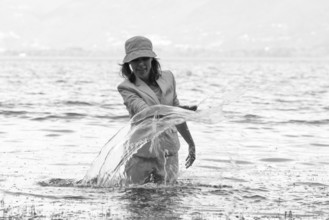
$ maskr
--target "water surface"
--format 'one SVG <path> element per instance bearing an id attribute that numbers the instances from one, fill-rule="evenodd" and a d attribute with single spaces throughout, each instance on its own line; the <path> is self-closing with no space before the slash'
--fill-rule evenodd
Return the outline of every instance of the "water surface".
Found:
<path id="1" fill-rule="evenodd" d="M 183 140 L 180 152 L 180 175 L 177 185 L 150 185 L 116 188 L 77 187 L 71 183 L 82 178 L 101 148 L 116 131 L 128 123 L 128 114 L 115 87 L 122 79 L 118 73 L 118 62 L 109 60 L 0 60 L 0 217 L 17 216 L 36 216 L 40 218 L 95 219 L 104 218 L 120 218 L 124 219 L 165 217 L 179 219 L 223 219 L 227 218 L 308 219 L 325 219 L 329 217 L 329 83 L 329 64 L 323 61 L 274 60 L 196 61 L 162 61 L 163 69 L 171 69 L 176 77 L 178 95 L 182 103 L 197 104 L 209 95 L 215 102 L 236 90 L 243 94 L 224 106 L 225 121 L 214 125 L 190 122 L 189 126 L 197 147 L 197 159 L 192 167 L 186 170 L 184 164 L 187 153 L 187 147 Z"/>

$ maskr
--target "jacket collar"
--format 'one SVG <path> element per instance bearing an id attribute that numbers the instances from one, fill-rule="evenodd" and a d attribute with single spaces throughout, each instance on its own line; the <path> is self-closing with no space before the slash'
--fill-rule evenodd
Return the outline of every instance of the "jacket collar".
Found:
<path id="1" fill-rule="evenodd" d="M 136 80 L 135 84 L 138 88 L 139 89 L 145 93 L 150 97 L 153 99 L 156 104 L 160 104 L 160 102 L 156 95 L 150 87 L 142 80 L 137 77 L 136 76 Z M 161 87 L 162 82 L 159 83 L 161 76 L 157 81 L 158 85 L 159 85 L 162 92 L 163 92 L 163 84 Z"/>
<path id="2" fill-rule="evenodd" d="M 156 81 L 159 86 L 162 93 L 164 96 L 164 91 L 166 91 L 165 87 L 166 89 L 166 82 L 162 76 L 162 73 Z"/>

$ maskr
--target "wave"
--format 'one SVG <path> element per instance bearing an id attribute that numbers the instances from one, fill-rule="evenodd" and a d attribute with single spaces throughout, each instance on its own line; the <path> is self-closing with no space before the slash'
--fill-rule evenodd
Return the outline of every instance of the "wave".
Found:
<path id="1" fill-rule="evenodd" d="M 63 187 L 74 187 L 76 184 L 76 180 L 72 179 L 66 179 L 56 178 L 52 178 L 50 179 L 37 182 L 38 185 L 46 187 L 50 186 Z"/>
<path id="2" fill-rule="evenodd" d="M 310 145 L 318 147 L 329 147 L 329 144 L 315 143 L 311 143 Z"/>
<path id="3" fill-rule="evenodd" d="M 74 130 L 64 129 L 41 129 L 44 131 L 54 132 L 61 133 L 74 133 L 75 131 Z"/>
<path id="4" fill-rule="evenodd" d="M 263 117 L 258 115 L 252 114 L 247 114 L 241 117 L 243 118 L 239 120 L 234 120 L 234 122 L 238 123 L 242 123 L 242 124 L 246 123 L 261 124 L 266 124 L 267 122 L 262 120 L 263 118 Z"/>
<path id="5" fill-rule="evenodd" d="M 25 115 L 29 113 L 31 113 L 27 111 L 23 111 L 15 110 L 17 111 L 13 110 L 9 111 L 10 110 L 6 110 L 4 111 L 0 111 L 0 115 L 10 116 L 14 116 Z"/>
<path id="6" fill-rule="evenodd" d="M 104 119 L 104 118 L 107 119 L 129 119 L 129 115 L 115 115 L 111 116 L 107 115 L 98 115 L 100 116 L 95 116 L 93 117 Z"/>
<path id="7" fill-rule="evenodd" d="M 58 114 L 54 115 L 54 114 L 44 116 L 34 117 L 30 119 L 36 121 L 55 120 L 73 120 L 86 118 L 90 118 L 109 119 L 115 120 L 120 119 L 129 119 L 129 115 L 92 115 L 79 113 L 69 112 L 70 113 Z"/>
<path id="8" fill-rule="evenodd" d="M 299 124 L 314 125 L 324 125 L 329 124 L 329 119 L 324 119 L 320 120 L 291 120 L 283 122 L 280 123 L 282 124 Z"/>
<path id="9" fill-rule="evenodd" d="M 317 187 L 328 187 L 329 185 L 323 183 L 313 182 L 294 182 L 293 185 L 302 185 L 302 186 L 304 185 L 312 187 L 312 186 Z"/>
<path id="10" fill-rule="evenodd" d="M 208 158 L 204 159 L 201 159 L 205 161 L 215 162 L 224 163 L 228 163 L 242 165 L 246 165 L 253 164 L 252 162 L 240 160 L 231 160 L 217 159 L 213 159 Z"/>
<path id="11" fill-rule="evenodd" d="M 281 103 L 299 103 L 302 101 L 300 100 L 294 100 L 280 99 L 275 99 L 274 101 Z"/>
<path id="12" fill-rule="evenodd" d="M 277 163 L 284 162 L 289 162 L 294 161 L 293 159 L 283 158 L 262 158 L 264 159 L 260 159 L 260 161 L 267 162 L 273 162 Z"/>
<path id="13" fill-rule="evenodd" d="M 57 200 L 60 199 L 64 199 L 81 200 L 86 200 L 90 198 L 88 198 L 83 196 L 67 195 L 60 196 L 56 195 L 43 194 L 31 193 L 15 191 L 4 190 L 0 190 L 4 193 L 9 195 L 18 196 L 26 196 L 31 197 L 29 196 L 40 198 L 53 199 Z"/>
<path id="14" fill-rule="evenodd" d="M 66 105 L 71 105 L 86 106 L 90 106 L 94 105 L 88 102 L 78 101 L 67 101 L 63 103 Z"/>
<path id="15" fill-rule="evenodd" d="M 57 119 L 79 119 L 87 117 L 89 115 L 78 113 L 64 113 L 66 114 L 58 115 L 49 115 L 45 116 L 37 117 L 32 118 L 31 120 L 38 121 L 50 120 Z"/>

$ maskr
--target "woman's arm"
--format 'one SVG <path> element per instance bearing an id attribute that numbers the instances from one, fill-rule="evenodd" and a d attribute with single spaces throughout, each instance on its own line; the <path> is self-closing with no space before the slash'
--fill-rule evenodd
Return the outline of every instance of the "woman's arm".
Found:
<path id="1" fill-rule="evenodd" d="M 187 143 L 189 147 L 189 154 L 187 158 L 186 159 L 186 165 L 185 163 L 186 168 L 188 168 L 192 165 L 196 158 L 195 151 L 195 145 L 192 137 L 189 130 L 186 122 L 184 122 L 184 123 L 176 125 L 176 127 L 179 132 Z"/>
<path id="2" fill-rule="evenodd" d="M 182 108 L 187 110 L 196 111 L 198 106 L 197 105 L 193 105 L 185 106 L 187 105 L 181 106 L 183 105 L 178 105 L 178 107 Z"/>
<path id="3" fill-rule="evenodd" d="M 176 125 L 176 127 L 178 131 L 182 136 L 189 146 L 189 153 L 187 159 L 186 157 L 186 162 L 185 164 L 186 168 L 189 168 L 193 163 L 196 158 L 195 153 L 195 146 L 194 142 L 187 125 L 185 121 L 184 123 Z M 179 101 L 177 97 L 176 88 L 176 82 L 173 74 L 170 72 L 172 76 L 174 92 L 173 106 L 175 106 L 188 110 L 196 111 L 197 110 L 197 106 L 181 106 Z"/>
<path id="4" fill-rule="evenodd" d="M 119 85 L 118 90 L 124 101 L 124 103 L 130 115 L 130 116 L 134 116 L 134 115 L 148 107 L 144 100 L 135 93 L 132 91 L 130 91 L 130 89 L 120 86 Z"/>

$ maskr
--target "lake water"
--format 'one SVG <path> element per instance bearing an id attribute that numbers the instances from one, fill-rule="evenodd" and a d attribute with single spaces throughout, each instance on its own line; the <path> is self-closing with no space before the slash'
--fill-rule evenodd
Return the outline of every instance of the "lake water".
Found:
<path id="1" fill-rule="evenodd" d="M 176 78 L 178 96 L 182 104 L 197 104 L 206 97 L 212 96 L 213 100 L 227 98 L 228 102 L 223 108 L 225 119 L 217 124 L 188 123 L 196 144 L 197 159 L 191 168 L 185 169 L 184 164 L 187 153 L 187 144 L 181 138 L 180 163 L 180 172 L 178 183 L 174 185 L 152 185 L 106 188 L 73 186 L 72 182 L 83 178 L 98 153 L 111 136 L 128 123 L 129 119 L 121 97 L 116 90 L 116 85 L 123 80 L 119 75 L 118 61 L 112 60 L 47 59 L 21 60 L 1 59 L 0 64 L 0 219 L 6 219 L 10 217 L 42 219 L 162 219 L 166 218 L 177 219 L 329 219 L 329 61 L 320 60 L 161 60 L 162 68 L 172 70 Z M 232 98 L 226 95 L 238 92 L 241 96 Z"/>

